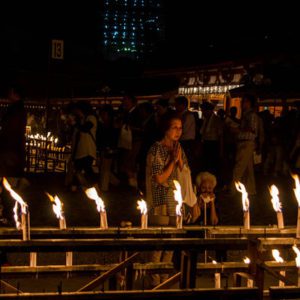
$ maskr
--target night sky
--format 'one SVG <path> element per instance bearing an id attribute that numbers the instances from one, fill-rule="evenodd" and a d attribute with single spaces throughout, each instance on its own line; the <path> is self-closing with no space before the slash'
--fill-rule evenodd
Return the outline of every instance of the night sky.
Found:
<path id="1" fill-rule="evenodd" d="M 268 57 L 272 55 L 282 55 L 288 57 L 294 57 L 300 50 L 300 36 L 296 4 L 268 2 L 242 1 L 236 4 L 224 2 L 218 3 L 214 1 L 207 2 L 195 0 L 164 0 L 165 39 L 159 42 L 153 55 L 142 62 L 142 68 L 169 68 L 191 66 L 254 57 Z M 1 76 L 5 76 L 6 71 L 12 72 L 16 70 L 42 72 L 47 72 L 48 67 L 49 39 L 54 38 L 61 38 L 65 40 L 65 61 L 61 64 L 56 64 L 52 69 L 58 72 L 90 76 L 109 76 L 119 70 L 141 70 L 140 64 L 134 64 L 129 68 L 124 68 L 121 61 L 121 68 L 115 68 L 116 62 L 111 63 L 103 61 L 101 54 L 101 25 L 100 21 L 101 9 L 100 0 L 72 1 L 19 1 L 14 0 L 7 2 L 1 0 L 1 48 L 0 52 Z"/>
<path id="2" fill-rule="evenodd" d="M 167 1 L 167 12 L 173 7 L 173 12 L 167 15 L 167 19 L 172 26 L 169 26 L 169 43 L 176 51 L 181 61 L 191 63 L 195 60 L 212 62 L 212 61 L 232 59 L 279 52 L 295 52 L 299 50 L 300 40 L 300 27 L 298 22 L 297 9 L 286 2 L 277 5 L 274 1 L 260 1 L 260 3 L 253 1 L 242 1 L 233 3 L 229 1 L 209 1 L 211 2 L 185 0 L 187 1 Z"/>

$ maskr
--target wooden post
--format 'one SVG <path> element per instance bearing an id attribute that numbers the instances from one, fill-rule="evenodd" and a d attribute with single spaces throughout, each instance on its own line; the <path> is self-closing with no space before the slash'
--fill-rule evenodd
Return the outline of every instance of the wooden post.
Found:
<path id="1" fill-rule="evenodd" d="M 91 291 L 92 290 L 98 286 L 102 284 L 109 278 L 113 275 L 114 275 L 125 267 L 132 263 L 134 263 L 133 262 L 139 254 L 139 252 L 136 252 L 128 258 L 116 266 L 109 270 L 103 274 L 102 274 L 84 286 L 80 288 L 77 292 Z"/>
<path id="2" fill-rule="evenodd" d="M 250 241 L 249 243 L 249 247 L 248 251 L 250 260 L 249 271 L 252 276 L 254 276 L 255 280 L 255 286 L 257 286 L 259 290 L 259 299 L 263 300 L 264 282 L 264 269 L 260 267 L 257 263 L 259 261 L 264 261 L 262 254 L 258 249 L 257 247 L 258 247 L 255 241 Z"/>
<path id="3" fill-rule="evenodd" d="M 30 267 L 36 267 L 37 265 L 37 252 L 31 252 L 30 255 Z"/>
<path id="4" fill-rule="evenodd" d="M 197 252 L 192 250 L 188 251 L 182 251 L 181 258 L 181 270 L 180 287 L 181 289 L 188 288 L 195 288 L 196 283 L 197 263 Z"/>
<path id="5" fill-rule="evenodd" d="M 69 251 L 70 252 L 66 252 L 66 266 L 72 266 L 73 264 L 73 252 Z"/>

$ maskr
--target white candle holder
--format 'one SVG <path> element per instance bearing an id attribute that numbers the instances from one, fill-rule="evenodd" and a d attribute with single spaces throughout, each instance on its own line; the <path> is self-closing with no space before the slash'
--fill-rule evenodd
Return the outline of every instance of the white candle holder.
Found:
<path id="1" fill-rule="evenodd" d="M 249 230 L 250 228 L 250 214 L 249 210 L 245 211 L 244 212 L 244 229 Z"/>
<path id="2" fill-rule="evenodd" d="M 59 227 L 61 230 L 65 230 L 66 228 L 66 222 L 65 217 L 63 217 L 59 219 Z"/>
<path id="3" fill-rule="evenodd" d="M 104 211 L 100 211 L 100 228 L 103 229 L 108 229 L 107 216 L 105 209 Z"/>
<path id="4" fill-rule="evenodd" d="M 37 265 L 37 252 L 31 252 L 30 255 L 30 267 L 36 267 Z"/>
<path id="5" fill-rule="evenodd" d="M 23 241 L 27 241 L 30 240 L 30 216 L 28 208 L 25 210 L 27 210 L 26 213 L 22 213 L 21 216 L 21 223 L 22 233 Z"/>
<path id="6" fill-rule="evenodd" d="M 217 273 L 214 274 L 215 288 L 220 289 L 221 287 L 221 274 L 217 272 Z"/>
<path id="7" fill-rule="evenodd" d="M 277 217 L 278 227 L 279 229 L 283 229 L 284 227 L 283 213 L 281 212 L 277 212 Z"/>
<path id="8" fill-rule="evenodd" d="M 71 251 L 67 252 L 66 253 L 66 266 L 72 266 L 73 264 L 73 252 L 69 252 Z"/>
<path id="9" fill-rule="evenodd" d="M 253 288 L 254 287 L 254 283 L 253 279 L 247 279 L 247 287 L 249 288 Z"/>
<path id="10" fill-rule="evenodd" d="M 177 229 L 182 229 L 183 227 L 183 220 L 182 215 L 177 215 L 176 220 L 176 225 Z"/>
<path id="11" fill-rule="evenodd" d="M 141 214 L 141 229 L 147 229 L 148 227 L 148 214 Z"/>

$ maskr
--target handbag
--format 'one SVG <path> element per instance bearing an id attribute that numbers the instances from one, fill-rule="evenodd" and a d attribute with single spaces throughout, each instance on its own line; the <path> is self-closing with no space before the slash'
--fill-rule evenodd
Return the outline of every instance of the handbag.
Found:
<path id="1" fill-rule="evenodd" d="M 187 165 L 184 165 L 182 170 L 181 171 L 178 167 L 177 172 L 177 177 L 179 182 L 181 186 L 182 197 L 183 203 L 187 204 L 188 206 L 193 207 L 197 202 L 197 198 L 194 192 L 191 178 L 191 174 L 190 170 Z"/>
<path id="2" fill-rule="evenodd" d="M 200 213 L 196 206 L 198 206 L 197 202 L 197 198 L 194 192 L 191 178 L 191 174 L 190 170 L 187 165 L 184 165 L 182 170 L 181 171 L 178 167 L 177 172 L 177 179 L 181 186 L 181 190 L 183 203 L 183 219 L 185 224 L 190 224 L 200 216 Z"/>
<path id="3" fill-rule="evenodd" d="M 118 142 L 118 148 L 122 148 L 127 150 L 131 150 L 132 148 L 132 132 L 129 126 L 125 124 L 121 128 L 119 137 Z"/>

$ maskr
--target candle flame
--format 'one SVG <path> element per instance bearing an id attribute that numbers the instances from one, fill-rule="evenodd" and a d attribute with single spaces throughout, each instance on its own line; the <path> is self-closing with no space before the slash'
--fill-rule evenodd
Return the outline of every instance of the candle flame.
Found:
<path id="1" fill-rule="evenodd" d="M 280 253 L 278 249 L 273 249 L 272 252 L 273 258 L 274 258 L 276 262 L 281 263 L 285 262 L 284 261 L 282 257 L 281 258 Z"/>
<path id="2" fill-rule="evenodd" d="M 277 212 L 281 212 L 282 205 L 279 199 L 279 192 L 278 188 L 274 185 L 272 185 L 270 189 L 269 188 L 270 194 L 272 197 L 271 201 L 274 209 Z"/>
<path id="3" fill-rule="evenodd" d="M 26 209 L 27 205 L 24 201 L 11 187 L 11 186 L 5 177 L 3 179 L 3 185 L 9 192 L 13 199 L 17 201 L 21 206 L 22 208 L 22 213 L 26 214 Z"/>
<path id="4" fill-rule="evenodd" d="M 300 206 L 300 185 L 299 176 L 297 174 L 293 174 L 292 176 L 295 182 L 295 188 L 293 189 L 294 191 L 294 193 L 298 203 L 299 208 Z"/>
<path id="5" fill-rule="evenodd" d="M 246 212 L 249 210 L 249 203 L 248 194 L 245 187 L 241 182 L 237 181 L 236 183 L 235 181 L 235 186 L 238 192 L 242 193 L 242 199 L 243 211 Z"/>
<path id="6" fill-rule="evenodd" d="M 296 266 L 299 267 L 300 267 L 300 251 L 295 244 L 293 247 L 292 247 L 297 256 L 296 256 L 295 260 L 296 262 Z"/>
<path id="7" fill-rule="evenodd" d="M 247 257 L 246 257 L 243 259 L 244 263 L 249 264 L 250 264 L 251 260 Z"/>
<path id="8" fill-rule="evenodd" d="M 146 202 L 142 199 L 143 200 L 138 200 L 137 203 L 138 203 L 138 207 L 136 207 L 140 210 L 141 214 L 146 215 L 147 213 L 147 206 Z"/>
<path id="9" fill-rule="evenodd" d="M 16 200 L 15 203 L 13 210 L 14 214 L 14 218 L 16 226 L 17 229 L 21 229 L 21 224 L 18 218 L 18 203 Z"/>
<path id="10" fill-rule="evenodd" d="M 97 211 L 100 212 L 105 212 L 105 206 L 103 200 L 99 197 L 97 192 L 95 188 L 94 187 L 87 189 L 85 192 L 88 198 L 89 198 L 95 201 L 97 206 Z"/>
<path id="11" fill-rule="evenodd" d="M 213 260 L 212 261 L 213 264 L 217 264 L 217 261 Z"/>
<path id="12" fill-rule="evenodd" d="M 5 177 L 3 177 L 3 185 L 8 192 L 9 190 L 9 192 L 11 196 L 16 202 L 13 210 L 14 214 L 14 218 L 16 223 L 16 228 L 18 228 L 19 230 L 21 223 L 19 222 L 18 211 L 18 203 L 21 207 L 22 214 L 27 214 L 27 209 L 28 205 L 24 201 L 11 187 L 11 186 Z"/>
<path id="13" fill-rule="evenodd" d="M 63 204 L 60 200 L 56 194 L 54 197 L 48 193 L 46 193 L 46 194 L 50 200 L 53 204 L 52 206 L 53 210 L 53 211 L 58 219 L 64 219 L 63 212 Z"/>
<path id="14" fill-rule="evenodd" d="M 177 216 L 181 216 L 182 215 L 181 211 L 182 205 L 182 199 L 181 188 L 180 184 L 177 180 L 173 180 L 175 186 L 175 190 L 172 192 L 174 192 L 174 196 L 175 200 L 179 203 L 176 206 L 176 214 Z"/>

